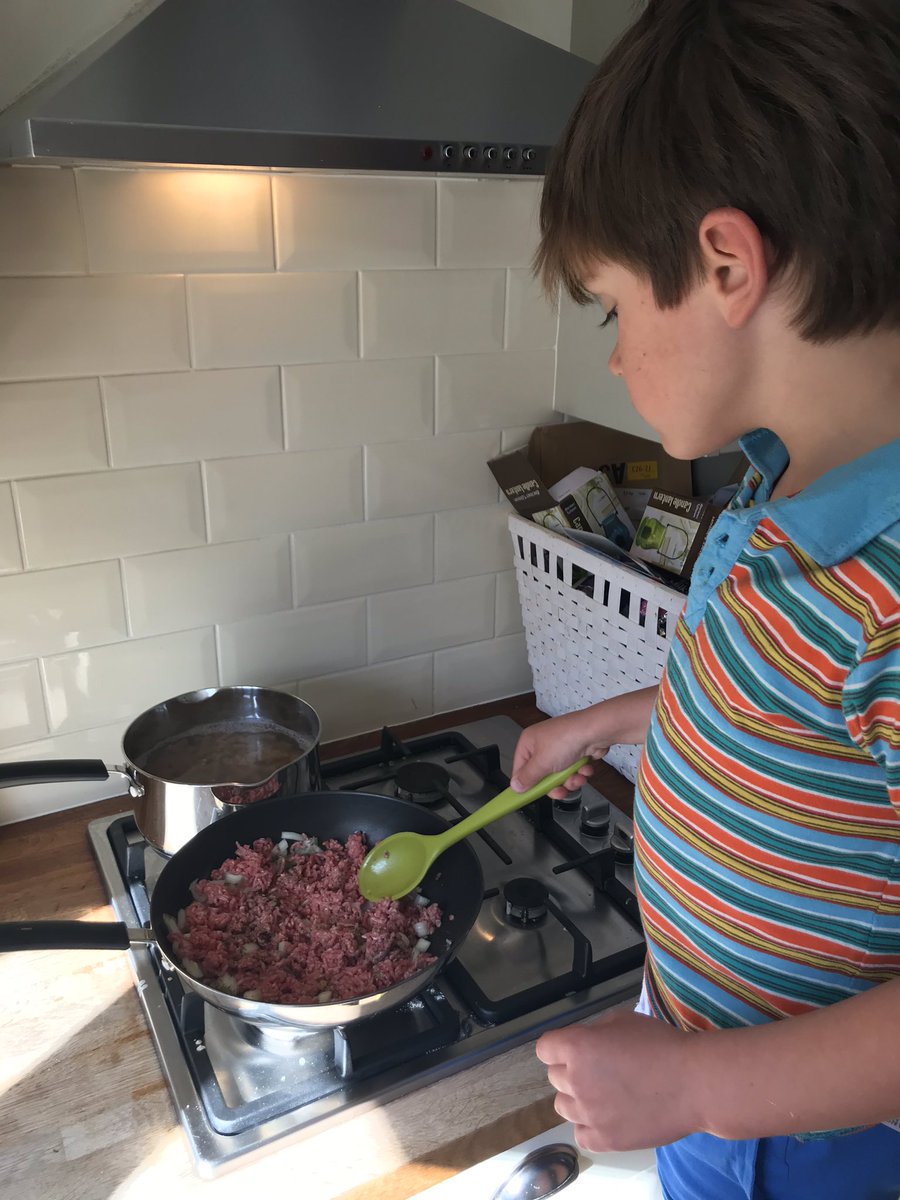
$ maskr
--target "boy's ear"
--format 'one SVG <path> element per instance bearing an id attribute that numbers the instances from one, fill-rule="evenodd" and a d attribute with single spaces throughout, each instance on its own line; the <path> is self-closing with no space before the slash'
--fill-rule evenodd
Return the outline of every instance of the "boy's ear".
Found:
<path id="1" fill-rule="evenodd" d="M 766 294 L 769 280 L 765 243 L 756 224 L 742 211 L 732 208 L 721 208 L 710 211 L 701 222 L 698 235 L 707 283 L 726 323 L 733 329 L 742 328 L 756 311 Z"/>

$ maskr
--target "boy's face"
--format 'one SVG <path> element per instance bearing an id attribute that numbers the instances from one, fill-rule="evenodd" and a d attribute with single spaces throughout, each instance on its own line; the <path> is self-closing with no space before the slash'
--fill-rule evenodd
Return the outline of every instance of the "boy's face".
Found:
<path id="1" fill-rule="evenodd" d="M 748 431 L 754 424 L 747 410 L 749 375 L 743 345 L 724 324 L 707 284 L 700 283 L 678 307 L 664 310 L 657 308 L 650 284 L 624 267 L 611 264 L 597 264 L 584 284 L 598 298 L 606 312 L 617 311 L 618 341 L 609 361 L 609 371 L 625 380 L 634 407 L 658 435 L 666 451 L 676 458 L 693 458 L 721 449 Z"/>

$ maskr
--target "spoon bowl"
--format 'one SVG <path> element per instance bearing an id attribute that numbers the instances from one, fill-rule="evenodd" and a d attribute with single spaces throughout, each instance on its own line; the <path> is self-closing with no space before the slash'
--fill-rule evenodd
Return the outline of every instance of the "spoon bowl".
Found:
<path id="1" fill-rule="evenodd" d="M 579 1175 L 579 1157 L 575 1147 L 564 1142 L 540 1146 L 531 1152 L 519 1163 L 514 1171 L 495 1193 L 491 1200 L 541 1200 L 560 1191 Z"/>
<path id="2" fill-rule="evenodd" d="M 435 859 L 449 847 L 492 822 L 521 808 L 559 786 L 588 762 L 589 758 L 581 758 L 571 766 L 547 776 L 531 788 L 519 794 L 509 787 L 444 833 L 425 835 L 409 831 L 396 833 L 378 843 L 365 857 L 358 874 L 359 891 L 366 900 L 374 903 L 384 898 L 399 899 L 413 891 L 422 880 Z"/>

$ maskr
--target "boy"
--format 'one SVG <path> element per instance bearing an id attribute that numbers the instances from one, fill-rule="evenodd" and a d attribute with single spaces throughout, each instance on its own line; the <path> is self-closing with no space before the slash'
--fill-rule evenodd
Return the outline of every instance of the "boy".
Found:
<path id="1" fill-rule="evenodd" d="M 900 1100 L 900 121 L 900 5 L 897 0 L 654 0 L 608 56 L 570 120 L 545 181 L 537 266 L 551 291 L 561 283 L 580 302 L 598 300 L 619 329 L 610 364 L 670 454 L 693 459 L 740 438 L 752 466 L 740 492 L 706 538 L 661 684 L 530 728 L 517 746 L 512 783 L 520 790 L 585 753 L 597 759 L 615 742 L 645 742 L 635 800 L 636 876 L 648 953 L 640 1011 L 548 1033 L 536 1046 L 557 1095 L 556 1108 L 587 1149 L 655 1147 L 663 1192 L 671 1200 L 882 1200 L 900 1196 Z"/>

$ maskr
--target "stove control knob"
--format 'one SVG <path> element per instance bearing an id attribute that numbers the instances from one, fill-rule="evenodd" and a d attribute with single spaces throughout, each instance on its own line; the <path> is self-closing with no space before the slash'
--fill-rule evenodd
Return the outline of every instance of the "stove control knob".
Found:
<path id="1" fill-rule="evenodd" d="M 610 843 L 615 853 L 616 861 L 625 864 L 633 864 L 634 856 L 634 844 L 633 833 L 617 823 L 610 839 Z"/>
<path id="2" fill-rule="evenodd" d="M 578 788 L 577 790 L 569 792 L 563 799 L 555 799 L 553 803 L 556 808 L 564 811 L 577 810 L 581 804 L 582 794 L 582 788 Z"/>
<path id="3" fill-rule="evenodd" d="M 599 796 L 584 803 L 581 810 L 581 832 L 590 837 L 604 837 L 608 833 L 610 825 L 610 803 L 605 797 Z"/>
<path id="4" fill-rule="evenodd" d="M 546 914 L 549 897 L 549 891 L 545 884 L 533 878 L 516 878 L 507 882 L 503 888 L 506 916 L 511 923 L 522 926 L 537 924 Z"/>

